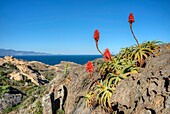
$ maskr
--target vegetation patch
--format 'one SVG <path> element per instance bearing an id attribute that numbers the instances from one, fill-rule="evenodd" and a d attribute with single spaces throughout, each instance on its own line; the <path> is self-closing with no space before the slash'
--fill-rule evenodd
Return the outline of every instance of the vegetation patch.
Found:
<path id="1" fill-rule="evenodd" d="M 38 100 L 36 103 L 35 111 L 34 114 L 42 114 L 43 112 L 43 108 L 41 102 Z"/>
<path id="2" fill-rule="evenodd" d="M 8 93 L 10 90 L 10 86 L 8 85 L 4 86 L 0 86 L 0 98 L 4 93 Z"/>
<path id="3" fill-rule="evenodd" d="M 121 81 L 122 80 L 127 78 L 133 74 L 137 74 L 141 71 L 140 70 L 141 67 L 145 67 L 146 63 L 145 60 L 156 52 L 159 48 L 159 44 L 163 43 L 159 41 L 150 41 L 144 42 L 140 44 L 134 33 L 132 29 L 132 24 L 134 21 L 134 17 L 132 13 L 131 13 L 128 21 L 130 24 L 130 29 L 133 36 L 137 44 L 130 47 L 122 48 L 118 54 L 114 56 L 111 55 L 109 50 L 107 47 L 104 52 L 104 53 L 101 52 L 98 45 L 100 34 L 98 30 L 95 30 L 94 34 L 94 38 L 96 45 L 97 50 L 101 53 L 104 59 L 104 61 L 101 65 L 99 69 L 101 78 L 97 80 L 96 81 L 93 77 L 94 67 L 92 63 L 93 62 L 88 61 L 86 65 L 86 70 L 89 74 L 90 78 L 95 85 L 94 90 L 89 89 L 86 93 L 84 97 L 86 101 L 86 107 L 92 106 L 97 103 L 98 104 L 108 111 L 111 111 L 112 109 L 110 101 L 110 99 L 114 92 L 117 86 Z"/>

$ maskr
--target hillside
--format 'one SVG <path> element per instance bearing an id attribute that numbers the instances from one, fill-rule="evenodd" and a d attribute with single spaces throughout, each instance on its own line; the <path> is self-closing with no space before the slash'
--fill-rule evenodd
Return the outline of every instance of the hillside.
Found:
<path id="1" fill-rule="evenodd" d="M 32 51 L 18 51 L 10 49 L 0 49 L 0 56 L 15 56 L 28 55 L 51 55 L 47 53 L 34 52 Z"/>
<path id="2" fill-rule="evenodd" d="M 11 57 L 7 57 L 0 59 L 0 99 L 0 113 L 19 114 L 61 114 L 117 114 L 170 114 L 170 44 L 162 44 L 155 54 L 146 59 L 146 64 L 140 69 L 139 73 L 135 74 L 131 74 L 128 78 L 123 79 L 115 88 L 115 90 L 111 97 L 110 101 L 111 105 L 111 109 L 107 110 L 107 109 L 97 102 L 92 102 L 90 106 L 87 106 L 87 101 L 85 100 L 85 96 L 87 91 L 94 91 L 96 87 L 96 83 L 95 83 L 90 79 L 89 75 L 86 71 L 86 65 L 81 65 L 70 62 L 62 62 L 59 64 L 52 66 L 46 65 L 43 63 L 34 61 L 30 62 L 21 61 Z M 94 68 L 93 77 L 95 81 L 101 79 L 100 72 L 99 72 L 101 65 L 104 61 L 103 59 L 98 59 L 93 62 Z"/>

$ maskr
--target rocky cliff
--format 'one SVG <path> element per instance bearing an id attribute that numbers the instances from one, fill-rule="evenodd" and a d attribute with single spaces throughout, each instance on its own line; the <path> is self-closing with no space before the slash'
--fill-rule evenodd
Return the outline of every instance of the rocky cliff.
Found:
<path id="1" fill-rule="evenodd" d="M 11 114 L 24 114 L 22 113 L 31 114 L 41 114 L 39 113 L 48 114 L 98 114 L 109 114 L 113 113 L 122 114 L 170 114 L 170 44 L 163 44 L 159 50 L 159 55 L 153 55 L 147 59 L 146 64 L 143 68 L 141 68 L 139 74 L 134 74 L 120 82 L 116 88 L 111 98 L 112 111 L 105 110 L 100 104 L 94 103 L 90 107 L 86 107 L 86 102 L 84 96 L 88 90 L 93 90 L 95 85 L 91 80 L 85 70 L 85 65 L 81 65 L 70 62 L 61 62 L 60 64 L 53 66 L 49 66 L 39 62 L 27 62 L 21 61 L 18 63 L 16 59 L 12 58 L 5 58 L 0 60 L 1 69 L 9 70 L 5 64 L 9 63 L 16 67 L 7 73 L 10 80 L 21 81 L 23 78 L 13 78 L 16 77 L 20 77 L 17 75 L 23 75 L 29 79 L 30 79 L 34 86 L 29 86 L 29 84 L 24 84 L 22 88 L 16 88 L 20 91 L 19 95 L 20 93 L 23 97 L 21 101 L 20 98 L 17 103 L 12 107 L 16 107 L 8 111 L 4 108 L 0 108 L 2 113 L 5 109 L 6 114 L 8 112 Z M 103 61 L 103 59 L 98 59 L 92 62 L 95 66 L 93 74 L 94 80 L 101 78 L 99 71 L 100 65 Z M 38 80 L 48 80 L 43 83 Z M 0 100 L 2 104 L 2 99 L 4 100 L 3 94 Z M 31 80 L 28 75 L 32 77 L 35 81 Z M 15 94 L 8 92 L 4 94 Z M 21 73 L 27 73 L 27 76 Z M 9 108 L 10 106 L 5 108 Z"/>

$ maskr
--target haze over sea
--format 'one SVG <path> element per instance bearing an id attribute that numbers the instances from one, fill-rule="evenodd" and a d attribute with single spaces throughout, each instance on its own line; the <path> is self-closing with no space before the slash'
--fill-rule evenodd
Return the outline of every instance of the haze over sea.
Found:
<path id="1" fill-rule="evenodd" d="M 88 62 L 86 61 L 91 61 L 97 59 L 97 58 L 101 58 L 103 56 L 99 55 L 47 55 L 43 56 L 14 56 L 14 58 L 25 60 L 30 61 L 38 61 L 49 65 L 53 65 L 58 64 L 62 61 L 66 61 L 73 62 L 79 64 L 85 64 Z M 3 56 L 0 56 L 1 59 Z"/>

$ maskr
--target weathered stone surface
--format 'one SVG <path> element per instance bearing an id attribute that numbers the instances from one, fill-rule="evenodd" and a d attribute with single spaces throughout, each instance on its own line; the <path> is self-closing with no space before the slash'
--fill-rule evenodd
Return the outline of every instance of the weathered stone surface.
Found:
<path id="1" fill-rule="evenodd" d="M 166 45 L 163 45 L 160 51 L 160 55 L 156 57 L 148 59 L 146 65 L 147 66 L 140 71 L 142 72 L 138 74 L 128 78 L 120 83 L 116 89 L 112 99 L 113 106 L 118 105 L 117 107 L 117 111 L 119 112 L 123 112 L 126 114 L 131 114 L 129 113 L 136 114 L 169 114 L 170 112 L 170 101 L 169 103 L 170 95 L 170 50 L 165 50 Z"/>
<path id="2" fill-rule="evenodd" d="M 23 80 L 23 76 L 19 73 L 14 71 L 15 72 L 13 72 L 9 74 L 11 80 L 12 79 L 18 81 L 19 81 Z"/>
<path id="3" fill-rule="evenodd" d="M 50 94 L 45 94 L 47 95 L 43 96 L 42 101 L 43 110 L 43 114 L 53 114 L 52 109 L 52 105 L 51 98 Z"/>
<path id="4" fill-rule="evenodd" d="M 4 96 L 3 94 L 1 99 L 0 97 L 0 113 L 4 113 L 2 111 L 7 108 L 12 107 L 14 105 L 16 105 L 22 102 L 22 95 L 20 94 L 13 94 L 5 93 Z"/>
<path id="5" fill-rule="evenodd" d="M 61 83 L 66 87 L 67 91 L 67 97 L 64 103 L 64 106 L 65 114 L 91 114 L 93 112 L 95 114 L 96 111 L 96 114 L 100 112 L 102 113 L 102 111 L 97 111 L 97 109 L 93 111 L 91 108 L 86 108 L 85 103 L 85 101 L 83 97 L 84 96 L 86 91 L 91 87 L 89 86 L 95 86 L 93 85 L 92 85 L 92 81 L 90 80 L 89 75 L 85 70 L 85 65 L 81 65 L 70 63 L 63 62 L 60 64 L 60 68 L 63 68 L 61 67 L 66 65 L 64 64 L 69 64 L 68 72 L 69 70 L 69 72 L 67 76 L 63 79 L 65 81 Z M 100 76 L 97 70 L 97 67 L 96 67 L 93 75 L 95 76 L 94 79 L 98 79 Z M 98 64 L 98 62 L 102 62 L 99 60 L 98 60 L 93 64 L 97 66 Z M 66 82 L 68 78 L 69 82 L 67 84 Z M 59 83 L 57 82 L 56 82 L 57 84 Z M 62 78 L 61 79 L 62 81 Z"/>

